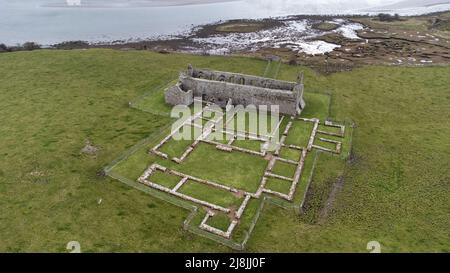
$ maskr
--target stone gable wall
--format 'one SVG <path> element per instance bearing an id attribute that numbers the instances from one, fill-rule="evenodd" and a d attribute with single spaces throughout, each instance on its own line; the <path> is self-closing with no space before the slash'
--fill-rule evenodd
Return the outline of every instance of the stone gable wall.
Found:
<path id="1" fill-rule="evenodd" d="M 188 89 L 187 91 L 183 90 L 183 89 L 180 82 L 178 84 L 167 89 L 165 93 L 165 102 L 171 105 L 190 105 L 192 104 L 194 99 L 193 92 L 193 91 Z"/>

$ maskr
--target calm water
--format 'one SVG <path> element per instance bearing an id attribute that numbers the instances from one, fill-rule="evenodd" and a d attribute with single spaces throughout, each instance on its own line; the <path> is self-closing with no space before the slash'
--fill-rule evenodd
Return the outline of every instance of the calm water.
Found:
<path id="1" fill-rule="evenodd" d="M 11 45 L 28 41 L 33 41 L 46 45 L 69 40 L 84 40 L 89 42 L 153 38 L 163 35 L 174 34 L 188 30 L 194 25 L 209 23 L 221 20 L 244 18 L 259 18 L 299 14 L 342 14 L 374 12 L 374 8 L 401 2 L 393 0 L 368 0 L 364 1 L 346 0 L 247 0 L 183 6 L 149 6 L 149 4 L 168 2 L 151 0 L 82 0 L 80 6 L 68 6 L 65 0 L 0 0 L 0 43 Z M 450 2 L 441 0 L 412 0 L 413 6 L 402 3 L 386 8 L 392 11 L 407 14 L 413 14 L 450 9 Z M 448 2 L 446 4 L 426 6 L 421 2 L 438 3 Z M 169 0 L 173 3 L 186 0 Z M 80 0 L 67 0 L 75 3 Z"/>

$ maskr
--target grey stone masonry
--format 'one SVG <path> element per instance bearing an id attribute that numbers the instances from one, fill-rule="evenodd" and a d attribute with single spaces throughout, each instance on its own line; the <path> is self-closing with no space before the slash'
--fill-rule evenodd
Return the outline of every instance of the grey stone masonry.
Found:
<path id="1" fill-rule="evenodd" d="M 225 108 L 231 101 L 233 105 L 241 105 L 246 106 L 251 105 L 260 106 L 265 105 L 270 111 L 270 106 L 279 106 L 279 113 L 295 116 L 301 113 L 305 106 L 303 95 L 303 76 L 298 77 L 298 82 L 291 82 L 235 73 L 199 69 L 189 66 L 187 72 L 180 73 L 179 82 L 174 86 L 167 89 L 165 95 L 166 103 L 173 105 L 189 105 L 193 103 L 195 97 L 201 97 L 203 100 L 214 103 Z"/>
<path id="2" fill-rule="evenodd" d="M 183 90 L 181 85 L 182 84 L 178 83 L 176 85 L 169 88 L 165 91 L 165 102 L 171 105 L 190 105 L 194 102 L 193 91 L 191 90 L 186 90 L 188 91 Z"/>

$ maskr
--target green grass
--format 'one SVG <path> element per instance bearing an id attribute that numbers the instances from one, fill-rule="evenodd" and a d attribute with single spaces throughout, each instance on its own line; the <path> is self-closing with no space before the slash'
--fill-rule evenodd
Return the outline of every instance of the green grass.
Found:
<path id="1" fill-rule="evenodd" d="M 340 158 L 329 153 L 320 153 L 320 164 L 317 164 L 315 171 L 313 175 L 309 193 L 305 201 L 305 212 L 302 218 L 308 223 L 315 224 L 323 220 L 325 216 L 321 215 L 321 213 L 326 205 L 331 192 L 338 179 L 343 175 L 343 165 L 346 163 L 340 159 Z M 328 212 L 331 211 L 331 206 Z"/>
<path id="2" fill-rule="evenodd" d="M 215 146 L 204 143 L 200 143 L 192 154 L 181 164 L 173 164 L 173 167 L 180 171 L 200 178 L 209 180 L 229 186 L 245 190 L 249 192 L 256 192 L 259 186 L 261 177 L 268 162 L 260 157 L 241 152 L 234 152 L 230 153 L 218 151 Z"/>
<path id="3" fill-rule="evenodd" d="M 113 170 L 117 173 L 132 180 L 136 180 L 145 170 L 151 163 L 157 163 L 180 172 L 200 178 L 244 190 L 250 192 L 256 192 L 259 186 L 261 177 L 268 162 L 260 157 L 240 152 L 227 153 L 217 150 L 214 145 L 203 143 L 198 144 L 196 150 L 189 155 L 182 164 L 177 164 L 154 155 L 150 155 L 146 152 L 154 145 L 160 141 L 157 138 L 156 143 L 152 143 L 143 147 L 126 159 L 118 164 Z"/>
<path id="4" fill-rule="evenodd" d="M 276 162 L 273 168 L 272 173 L 279 175 L 281 175 L 289 178 L 293 178 L 294 176 L 295 171 L 297 167 L 297 165 L 292 164 L 280 161 L 276 161 Z"/>
<path id="5" fill-rule="evenodd" d="M 324 124 L 319 124 L 318 129 L 318 130 L 322 131 L 336 134 L 340 134 L 340 128 L 328 126 L 322 125 Z"/>
<path id="6" fill-rule="evenodd" d="M 450 21 L 446 21 L 448 22 L 443 22 L 439 24 L 438 23 L 437 29 L 441 30 L 442 31 L 448 31 L 446 32 L 450 31 Z"/>
<path id="7" fill-rule="evenodd" d="M 269 78 L 277 79 L 280 67 L 281 67 L 281 65 L 280 61 L 268 61 L 266 69 L 263 76 Z M 292 79 L 291 81 L 293 81 Z"/>
<path id="8" fill-rule="evenodd" d="M 311 134 L 313 127 L 313 123 L 311 122 L 307 122 L 299 120 L 294 120 L 285 141 L 285 144 L 290 145 L 295 145 L 297 146 L 306 148 L 308 144 Z"/>
<path id="9" fill-rule="evenodd" d="M 207 224 L 211 226 L 219 229 L 225 232 L 226 232 L 231 222 L 230 218 L 226 214 L 222 213 L 217 213 L 215 216 L 211 217 L 207 223 Z"/>
<path id="10" fill-rule="evenodd" d="M 322 147 L 328 149 L 332 150 L 336 150 L 336 146 L 338 146 L 334 143 L 332 143 L 320 140 L 319 138 L 326 138 L 330 139 L 329 136 L 320 136 L 315 139 L 314 144 Z"/>
<path id="11" fill-rule="evenodd" d="M 313 28 L 324 31 L 331 31 L 336 29 L 339 28 L 339 25 L 332 23 L 326 22 L 323 22 L 313 25 Z"/>
<path id="12" fill-rule="evenodd" d="M 140 110 L 145 111 L 157 115 L 165 115 L 170 116 L 170 112 L 172 108 L 171 106 L 165 103 L 164 91 L 171 85 L 174 85 L 177 81 L 176 75 L 170 73 L 166 77 L 159 80 L 161 84 L 151 87 L 149 91 L 138 97 L 130 101 L 131 105 L 136 108 Z"/>
<path id="13" fill-rule="evenodd" d="M 168 188 L 171 189 L 177 185 L 180 181 L 182 178 L 178 176 L 166 173 L 160 171 L 156 171 L 152 173 L 152 175 L 146 180 L 150 180 L 152 182 Z"/>
<path id="14" fill-rule="evenodd" d="M 292 184 L 292 182 L 275 178 L 269 178 L 267 181 L 266 188 L 271 190 L 279 192 L 284 194 L 288 194 L 291 186 Z"/>
<path id="15" fill-rule="evenodd" d="M 194 181 L 187 181 L 178 191 L 178 192 L 191 196 L 195 198 L 215 204 L 223 207 L 228 208 L 232 206 L 238 208 L 240 204 L 243 200 L 237 197 L 231 193 L 227 191 L 207 186 Z"/>
<path id="16" fill-rule="evenodd" d="M 326 119 L 329 115 L 329 111 L 328 113 L 331 97 L 330 99 L 330 95 L 319 93 L 305 92 L 304 97 L 308 102 L 305 108 L 302 112 L 301 116 L 305 118 L 318 118 L 322 120 Z M 314 88 L 308 89 L 305 90 L 314 90 Z M 307 84 L 304 86 L 308 86 Z"/>
<path id="17" fill-rule="evenodd" d="M 192 140 L 177 140 L 171 139 L 165 143 L 159 150 L 164 153 L 168 155 L 170 158 L 177 157 L 177 158 L 181 157 L 184 152 L 193 142 Z"/>
<path id="18" fill-rule="evenodd" d="M 202 252 L 231 251 L 211 240 L 184 232 L 180 226 L 189 212 L 108 178 L 98 176 L 97 172 L 126 150 L 147 136 L 160 133 L 163 127 L 172 122 L 169 118 L 130 108 L 128 103 L 161 85 L 190 63 L 196 66 L 260 75 L 264 72 L 266 62 L 248 58 L 208 57 L 174 54 L 164 55 L 144 51 L 128 52 L 107 50 L 41 51 L 0 54 L 0 114 L 2 118 L 0 129 L 0 251 L 17 252 L 47 251 L 66 252 L 67 241 L 79 240 L 83 252 L 114 251 Z M 353 161 L 345 166 L 343 190 L 339 193 L 330 216 L 318 226 L 302 221 L 293 212 L 267 204 L 247 246 L 247 251 L 258 252 L 348 251 L 365 252 L 367 241 L 376 240 L 381 243 L 383 252 L 449 252 L 448 227 L 450 223 L 448 215 L 450 171 L 448 167 L 450 146 L 450 94 L 448 90 L 450 67 L 409 68 L 372 66 L 326 76 L 319 75 L 304 67 L 306 90 L 320 90 L 332 93 L 330 117 L 336 120 L 353 120 L 357 125 L 353 137 Z M 141 149 L 117 169 L 136 179 L 155 158 L 148 155 L 148 149 Z M 304 116 L 326 118 L 327 114 L 315 110 L 331 103 L 328 96 L 306 92 L 305 99 L 320 98 L 311 101 L 304 112 Z M 256 176 L 260 172 L 244 166 L 249 159 L 221 157 L 239 168 L 240 178 Z M 278 79 L 295 80 L 299 67 L 281 65 Z M 319 158 L 314 182 L 325 181 L 333 176 Z M 79 154 L 88 139 L 101 150 L 95 157 Z M 253 200 L 242 220 L 247 227 L 260 201 Z M 194 171 L 209 173 L 212 163 L 190 168 Z M 197 165 L 208 152 L 206 148 L 197 158 L 189 157 Z M 242 238 L 245 233 L 244 225 L 232 237 Z M 302 177 L 298 191 L 300 195 L 306 178 Z M 237 184 L 248 180 L 235 178 Z"/>
<path id="19" fill-rule="evenodd" d="M 211 134 L 205 139 L 216 142 L 223 144 L 226 144 L 231 140 L 232 136 L 233 135 L 222 133 L 215 132 Z"/>
<path id="20" fill-rule="evenodd" d="M 250 132 L 255 134 L 258 133 L 268 135 L 272 133 L 272 129 L 277 125 L 281 118 L 281 116 L 277 119 L 274 114 L 272 117 L 270 113 L 266 114 L 260 113 L 256 111 L 246 111 L 242 108 L 236 107 L 237 114 L 234 117 L 228 124 L 227 126 L 229 130 L 235 128 L 233 130 Z M 256 120 L 256 124 L 252 122 Z"/>
<path id="21" fill-rule="evenodd" d="M 255 32 L 260 30 L 264 28 L 264 24 L 256 22 L 252 23 L 253 22 L 240 22 L 232 23 L 234 22 L 229 22 L 227 23 L 221 24 L 216 27 L 216 31 L 223 32 L 233 32 L 242 33 Z"/>
<path id="22" fill-rule="evenodd" d="M 158 143 L 159 139 L 153 137 L 147 143 L 136 150 L 112 169 L 113 175 L 126 184 L 136 187 L 136 182 L 132 182 L 144 168 L 139 162 L 150 164 L 156 162 L 162 165 L 202 178 L 214 181 L 218 181 L 222 184 L 230 185 L 236 188 L 254 193 L 259 186 L 267 161 L 263 161 L 259 157 L 239 152 L 235 152 L 231 158 L 231 153 L 225 153 L 215 150 L 214 145 L 202 144 L 204 150 L 196 149 L 189 158 L 197 159 L 191 162 L 187 161 L 180 165 L 174 164 L 168 160 L 148 155 L 138 150 L 146 150 Z M 242 204 L 242 198 L 238 198 L 227 191 L 220 190 L 198 183 L 187 183 L 178 191 L 192 197 L 225 207 L 237 209 Z M 198 226 L 202 220 L 203 212 L 196 214 L 189 225 L 189 230 L 195 233 L 199 232 L 216 241 L 234 245 L 242 243 L 250 230 L 248 230 L 257 217 L 255 209 L 245 209 L 242 219 L 234 232 L 239 235 L 233 236 L 231 241 L 223 239 L 219 236 L 200 230 Z M 303 199 L 306 186 L 310 176 L 313 157 L 307 157 L 305 164 L 306 168 L 298 190 L 294 196 L 295 204 L 278 199 L 277 203 L 287 208 L 299 210 L 299 205 Z M 295 165 L 279 162 L 275 165 L 274 172 L 287 177 L 292 177 L 296 169 Z M 268 188 L 279 192 L 288 193 L 292 182 L 286 181 L 276 184 L 277 178 L 268 182 Z M 237 140 L 234 144 L 241 147 L 258 150 L 261 142 L 252 140 Z M 166 150 L 178 149 L 180 154 L 187 146 L 171 140 L 167 144 Z M 152 194 L 157 196 L 169 202 L 173 202 L 173 196 L 156 194 L 153 189 Z M 183 207 L 188 206 L 196 205 L 191 202 L 182 201 Z M 173 181 L 168 181 L 159 184 L 174 186 Z M 297 155 L 295 161 L 300 159 L 300 151 L 294 151 Z M 281 132 L 287 123 L 288 117 L 281 126 Z M 245 175 L 252 174 L 247 180 L 241 178 Z M 228 159 L 221 160 L 225 154 Z M 257 171 L 253 174 L 248 170 Z M 176 199 L 178 205 L 181 199 Z M 243 171 L 242 166 L 248 168 Z M 163 133 L 168 134 L 169 130 Z M 243 159 L 248 159 L 244 163 Z"/>
<path id="23" fill-rule="evenodd" d="M 233 146 L 234 146 L 247 149 L 258 152 L 262 151 L 261 150 L 261 145 L 265 142 L 254 140 L 241 140 L 237 139 L 233 144 Z"/>
<path id="24" fill-rule="evenodd" d="M 300 150 L 288 148 L 286 147 L 282 147 L 280 151 L 280 157 L 286 159 L 298 162 L 300 160 L 302 152 Z"/>

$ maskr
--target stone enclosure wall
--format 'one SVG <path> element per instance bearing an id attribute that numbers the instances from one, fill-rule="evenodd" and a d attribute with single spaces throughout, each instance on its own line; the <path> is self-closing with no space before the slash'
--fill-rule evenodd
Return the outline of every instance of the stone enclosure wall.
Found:
<path id="1" fill-rule="evenodd" d="M 225 72 L 221 71 L 217 71 L 202 69 L 193 68 L 192 66 L 188 66 L 187 75 L 193 78 L 224 82 L 235 83 L 235 84 L 252 86 L 271 89 L 276 89 L 283 90 L 292 91 L 298 83 L 294 82 L 283 81 L 255 76 L 236 73 Z"/>
<path id="2" fill-rule="evenodd" d="M 173 105 L 192 105 L 194 97 L 202 97 L 203 100 L 212 102 L 222 107 L 226 106 L 227 102 L 231 99 L 234 105 L 254 105 L 256 106 L 265 105 L 269 107 L 273 105 L 278 105 L 280 113 L 295 116 L 300 114 L 305 105 L 303 98 L 303 89 L 302 76 L 299 76 L 298 82 L 291 82 L 235 73 L 196 69 L 189 65 L 187 73 L 180 73 L 179 83 L 175 86 L 171 87 L 166 90 L 165 97 L 167 103 Z"/>

